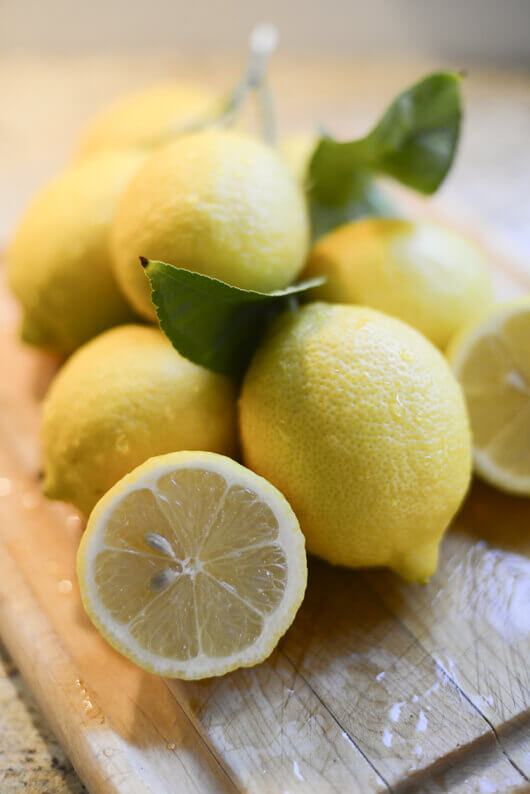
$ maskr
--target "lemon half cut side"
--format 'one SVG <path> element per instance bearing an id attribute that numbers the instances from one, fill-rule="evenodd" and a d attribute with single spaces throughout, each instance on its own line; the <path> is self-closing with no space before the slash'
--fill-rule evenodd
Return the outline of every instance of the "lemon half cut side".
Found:
<path id="1" fill-rule="evenodd" d="M 95 506 L 79 548 L 77 568 L 83 604 L 92 622 L 114 648 L 148 671 L 170 677 L 194 679 L 220 675 L 241 666 L 251 666 L 268 657 L 293 620 L 305 592 L 307 573 L 304 539 L 295 516 L 284 497 L 265 480 L 229 458 L 214 453 L 178 452 L 149 459 L 117 483 Z"/>
<path id="2" fill-rule="evenodd" d="M 492 485 L 514 494 L 530 496 L 530 294 L 509 303 L 497 307 L 486 316 L 460 332 L 449 347 L 448 356 L 454 371 L 463 388 L 467 403 L 472 428 L 474 464 L 477 473 Z"/>

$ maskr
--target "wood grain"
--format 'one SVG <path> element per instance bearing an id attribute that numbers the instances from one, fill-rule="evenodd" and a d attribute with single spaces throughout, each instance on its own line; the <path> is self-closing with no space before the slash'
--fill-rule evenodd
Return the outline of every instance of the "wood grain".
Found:
<path id="1" fill-rule="evenodd" d="M 427 587 L 403 584 L 386 571 L 343 571 L 312 559 L 307 597 L 293 625 L 271 658 L 257 667 L 199 683 L 170 682 L 144 673 L 112 650 L 95 631 L 82 611 L 75 578 L 75 552 L 84 523 L 73 509 L 41 497 L 38 434 L 41 400 L 59 362 L 22 346 L 17 339 L 18 310 L 0 284 L 0 632 L 87 787 L 98 794 L 217 792 L 419 792 L 463 794 L 528 790 L 530 773 L 529 608 L 530 500 L 510 498 L 476 482 L 443 545 L 439 570 Z M 0 197 L 0 234 L 5 235 L 14 211 L 37 181 L 64 158 L 73 132 L 85 113 L 113 92 L 174 68 L 174 58 L 137 63 L 130 60 L 73 60 L 67 74 L 61 61 L 0 64 L 0 79 L 9 107 L 18 106 L 18 116 L 0 110 L 0 123 L 12 147 L 0 151 L 0 162 L 14 187 L 14 205 L 5 192 Z M 340 132 L 358 130 L 395 90 L 416 76 L 419 66 L 377 67 L 359 79 L 358 64 L 280 67 L 276 76 L 288 128 L 310 125 L 324 117 Z M 497 292 L 504 297 L 530 288 L 528 272 L 511 257 L 493 254 Z M 451 207 L 466 228 L 470 215 L 457 210 L 472 180 L 465 161 L 454 178 L 458 187 L 434 205 L 437 213 Z M 64 103 L 81 85 L 86 93 L 74 114 Z M 215 79 L 224 86 L 237 68 L 231 62 L 216 71 Z M 500 86 L 514 99 L 527 94 L 516 79 Z M 484 101 L 485 84 L 472 77 L 471 87 L 477 102 Z M 30 106 L 16 98 L 21 84 L 36 97 Z M 356 96 L 356 113 L 344 111 L 346 93 Z M 210 64 L 194 64 L 195 74 L 204 76 Z M 425 207 L 409 199 L 410 212 L 425 212 Z M 41 142 L 30 135 L 40 117 Z M 476 143 L 478 122 L 471 122 L 471 139 Z M 51 106 L 59 109 L 53 118 L 43 112 Z M 488 215 L 478 201 L 478 220 Z M 465 140 L 463 156 L 472 149 Z"/>

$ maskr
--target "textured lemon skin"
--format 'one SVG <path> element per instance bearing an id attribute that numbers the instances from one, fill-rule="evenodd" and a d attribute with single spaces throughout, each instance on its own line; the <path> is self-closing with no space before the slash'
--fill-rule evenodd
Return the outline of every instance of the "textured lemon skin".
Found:
<path id="1" fill-rule="evenodd" d="M 310 255 L 305 275 L 309 277 L 323 274 L 328 281 L 315 291 L 313 298 L 330 302 L 367 305 L 403 320 L 419 330 L 438 347 L 444 349 L 456 331 L 472 317 L 491 306 L 493 301 L 488 265 L 480 249 L 470 241 L 447 227 L 428 221 L 413 222 L 386 218 L 371 218 L 344 225 L 331 232 L 318 241 Z"/>
<path id="2" fill-rule="evenodd" d="M 140 153 L 110 153 L 92 157 L 71 166 L 45 187 L 33 200 L 22 219 L 7 253 L 8 283 L 24 309 L 22 336 L 25 341 L 40 347 L 50 348 L 66 354 L 109 327 L 131 320 L 134 315 L 118 286 L 111 267 L 109 245 L 109 231 L 118 197 L 143 160 Z"/>
<path id="3" fill-rule="evenodd" d="M 149 457 L 181 449 L 205 449 L 230 455 L 236 452 L 236 393 L 231 381 L 194 364 L 180 356 L 158 329 L 144 326 L 128 325 L 107 331 L 76 352 L 66 363 L 53 382 L 43 406 L 42 440 L 45 474 L 44 490 L 48 497 L 71 502 L 87 515 L 102 495 L 122 477 Z"/>
<path id="4" fill-rule="evenodd" d="M 478 443 L 477 434 L 484 429 L 484 424 L 492 425 L 497 410 L 500 414 L 505 406 L 500 385 L 507 389 L 509 384 L 499 384 L 497 380 L 496 363 L 492 358 L 476 358 L 476 346 L 480 345 L 487 336 L 502 334 L 503 324 L 515 322 L 519 324 L 518 344 L 515 356 L 513 351 L 506 348 L 501 352 L 517 372 L 521 380 L 517 387 L 526 391 L 527 405 L 530 404 L 530 393 L 528 385 L 530 381 L 530 294 L 525 294 L 505 303 L 497 305 L 463 326 L 454 336 L 447 348 L 446 355 L 456 377 L 462 385 L 465 396 L 468 387 L 464 373 L 465 369 L 473 362 L 473 369 L 480 372 L 481 383 L 470 383 L 469 387 L 476 393 L 480 387 L 491 396 L 491 416 L 475 416 L 470 400 L 468 406 L 473 436 L 473 463 L 476 474 L 493 487 L 518 496 L 530 496 L 530 479 L 525 475 L 518 476 L 513 472 L 498 465 L 492 458 L 487 448 Z M 520 433 L 524 439 L 524 432 L 520 427 Z"/>
<path id="5" fill-rule="evenodd" d="M 83 157 L 103 150 L 153 146 L 166 141 L 167 137 L 178 133 L 179 129 L 202 118 L 213 109 L 218 101 L 216 94 L 205 86 L 181 82 L 169 82 L 159 84 L 121 98 L 106 108 L 89 123 L 82 134 L 78 149 L 78 155 Z"/>
<path id="6" fill-rule="evenodd" d="M 109 644 L 136 664 L 151 673 L 188 680 L 196 680 L 225 674 L 240 667 L 250 667 L 265 660 L 272 652 L 293 621 L 304 597 L 307 583 L 307 564 L 305 548 L 305 540 L 296 517 L 283 495 L 268 482 L 230 458 L 214 453 L 198 451 L 180 451 L 150 458 L 120 480 L 102 497 L 91 513 L 77 553 L 77 574 L 83 605 L 92 622 Z M 274 511 L 289 537 L 290 552 L 289 559 L 289 594 L 273 629 L 262 636 L 258 642 L 249 649 L 232 657 L 221 659 L 212 659 L 209 666 L 176 661 L 153 663 L 124 645 L 107 624 L 97 604 L 97 595 L 90 580 L 90 566 L 91 546 L 98 543 L 98 536 L 103 533 L 106 516 L 115 504 L 128 493 L 144 486 L 148 487 L 165 473 L 187 467 L 200 467 L 218 473 L 232 481 L 256 491 Z"/>
<path id="7" fill-rule="evenodd" d="M 462 393 L 443 356 L 415 330 L 400 321 L 368 308 L 312 303 L 295 313 L 281 315 L 255 356 L 245 377 L 240 402 L 240 427 L 245 463 L 281 489 L 297 514 L 310 551 L 331 562 L 351 567 L 387 566 L 411 581 L 426 581 L 436 568 L 439 541 L 468 488 L 471 464 L 470 434 Z"/>
<path id="8" fill-rule="evenodd" d="M 155 318 L 148 281 L 139 263 L 139 256 L 156 259 L 214 277 L 243 288 L 268 291 L 287 286 L 302 269 L 308 249 L 309 228 L 306 205 L 300 188 L 275 150 L 253 138 L 236 132 L 210 131 L 180 138 L 155 152 L 132 181 L 120 202 L 112 232 L 112 249 L 116 275 L 124 293 L 136 310 L 149 319 Z"/>

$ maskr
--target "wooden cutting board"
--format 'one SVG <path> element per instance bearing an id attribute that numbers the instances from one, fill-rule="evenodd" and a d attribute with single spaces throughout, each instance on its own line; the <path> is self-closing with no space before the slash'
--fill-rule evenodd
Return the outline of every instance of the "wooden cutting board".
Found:
<path id="1" fill-rule="evenodd" d="M 0 312 L 5 319 L 0 338 L 0 634 L 89 790 L 98 794 L 241 791 L 250 792 L 503 791 L 524 790 L 530 775 L 529 644 L 530 612 L 530 500 L 508 497 L 477 482 L 444 542 L 439 570 L 427 587 L 403 584 L 388 572 L 347 572 L 312 559 L 307 597 L 293 625 L 272 657 L 260 666 L 201 683 L 170 682 L 142 672 L 112 650 L 99 636 L 82 611 L 75 575 L 75 554 L 84 523 L 71 508 L 42 498 L 38 437 L 40 402 L 57 364 L 51 358 L 23 347 L 16 338 L 17 311 L 3 289 L 0 299 Z"/>
<path id="2" fill-rule="evenodd" d="M 142 672 L 112 650 L 99 636 L 83 613 L 75 577 L 75 554 L 84 523 L 72 508 L 42 498 L 38 433 L 40 403 L 58 362 L 19 344 L 16 334 L 18 312 L 4 289 L 0 289 L 0 633 L 89 791 L 99 794 L 181 794 L 189 792 L 243 792 L 281 794 L 299 792 L 447 792 L 451 794 L 530 791 L 530 641 L 530 501 L 507 496 L 476 482 L 443 545 L 439 570 L 426 587 L 403 584 L 388 572 L 348 572 L 311 559 L 308 593 L 295 622 L 269 660 L 259 666 L 200 683 L 171 682 Z M 496 273 L 503 295 L 530 289 L 530 278 L 499 263 Z M 311 87 L 327 97 L 327 83 L 316 75 Z"/>

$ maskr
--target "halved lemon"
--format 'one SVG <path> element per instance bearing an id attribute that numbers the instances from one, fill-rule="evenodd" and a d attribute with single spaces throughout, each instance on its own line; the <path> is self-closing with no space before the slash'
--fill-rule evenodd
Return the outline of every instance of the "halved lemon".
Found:
<path id="1" fill-rule="evenodd" d="M 251 666 L 268 657 L 293 620 L 305 592 L 307 573 L 304 539 L 293 511 L 279 491 L 259 476 L 229 458 L 217 454 L 200 452 L 178 452 L 150 459 L 122 479 L 99 502 L 92 512 L 78 552 L 77 569 L 84 608 L 99 631 L 117 650 L 148 671 L 165 676 L 194 679 L 220 675 L 241 666 Z"/>
<path id="2" fill-rule="evenodd" d="M 514 494 L 530 495 L 530 295 L 499 307 L 459 333 L 448 349 L 448 356 L 454 371 L 464 390 L 470 416 L 473 439 L 475 468 L 478 474 L 493 485 Z"/>

